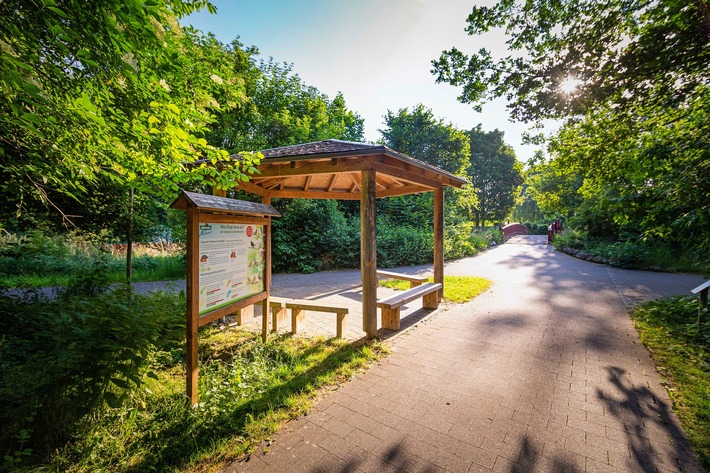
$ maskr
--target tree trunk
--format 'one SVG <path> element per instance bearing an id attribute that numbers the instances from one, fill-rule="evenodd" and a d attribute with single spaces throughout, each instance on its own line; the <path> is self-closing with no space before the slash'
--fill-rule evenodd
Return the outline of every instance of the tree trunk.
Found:
<path id="1" fill-rule="evenodd" d="M 126 264 L 126 282 L 130 290 L 132 283 L 132 248 L 133 218 L 134 190 L 132 187 L 129 192 L 129 203 L 127 225 L 127 231 Z"/>

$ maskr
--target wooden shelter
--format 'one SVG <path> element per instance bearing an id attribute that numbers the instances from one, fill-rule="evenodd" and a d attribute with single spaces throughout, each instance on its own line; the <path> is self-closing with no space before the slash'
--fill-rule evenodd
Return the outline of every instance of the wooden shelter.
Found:
<path id="1" fill-rule="evenodd" d="M 363 329 L 369 339 L 377 335 L 377 280 L 375 211 L 375 201 L 379 198 L 433 191 L 434 195 L 434 281 L 443 285 L 444 251 L 444 187 L 460 188 L 466 181 L 460 177 L 381 145 L 334 140 L 316 142 L 263 150 L 263 158 L 256 173 L 250 177 L 250 181 L 238 184 L 241 190 L 261 196 L 264 203 L 269 205 L 271 198 L 298 198 L 359 200 L 361 221 L 361 267 L 363 291 Z M 438 295 L 439 301 L 443 293 L 443 288 Z"/>

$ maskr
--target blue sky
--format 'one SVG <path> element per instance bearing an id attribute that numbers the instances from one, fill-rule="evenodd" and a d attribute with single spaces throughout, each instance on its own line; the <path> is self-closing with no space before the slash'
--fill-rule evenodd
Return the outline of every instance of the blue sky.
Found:
<path id="1" fill-rule="evenodd" d="M 436 116 L 462 129 L 469 129 L 481 123 L 484 130 L 499 129 L 505 131 L 505 140 L 514 147 L 519 160 L 526 161 L 536 148 L 521 144 L 521 133 L 526 130 L 526 125 L 510 123 L 504 101 L 493 102 L 485 106 L 482 113 L 476 113 L 471 106 L 462 104 L 456 100 L 459 90 L 446 84 L 437 84 L 431 72 L 431 61 L 438 58 L 442 51 L 454 46 L 466 52 L 485 47 L 501 54 L 505 53 L 505 38 L 501 32 L 490 33 L 482 39 L 470 37 L 465 33 L 466 19 L 474 2 L 470 0 L 244 0 L 211 0 L 218 10 L 216 16 L 203 11 L 186 18 L 182 22 L 213 33 L 223 42 L 229 42 L 237 37 L 247 46 L 257 46 L 263 58 L 273 57 L 275 61 L 293 63 L 293 69 L 305 82 L 332 97 L 339 91 L 343 93 L 348 107 L 365 118 L 365 138 L 373 142 L 381 137 L 377 130 L 384 127 L 382 118 L 389 110 L 395 111 L 421 103 L 433 110 Z"/>

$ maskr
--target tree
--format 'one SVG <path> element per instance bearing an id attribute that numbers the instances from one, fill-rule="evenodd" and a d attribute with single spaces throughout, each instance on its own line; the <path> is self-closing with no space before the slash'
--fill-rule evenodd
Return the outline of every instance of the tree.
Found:
<path id="1" fill-rule="evenodd" d="M 217 119 L 208 135 L 210 143 L 222 146 L 234 152 L 245 150 L 258 150 L 328 139 L 341 139 L 362 142 L 364 131 L 364 120 L 356 113 L 347 108 L 343 95 L 339 93 L 332 99 L 314 87 L 306 85 L 297 74 L 293 74 L 291 65 L 277 63 L 271 60 L 257 63 L 255 57 L 258 52 L 254 47 L 244 51 L 236 40 L 228 49 L 235 72 L 244 75 L 247 80 L 245 84 L 247 100 L 244 104 L 217 114 Z"/>
<path id="2" fill-rule="evenodd" d="M 69 1 L 58 4 L 53 0 L 11 1 L 0 3 L 0 15 L 8 20 L 0 23 L 0 146 L 0 171 L 3 194 L 17 196 L 18 212 L 29 199 L 37 199 L 63 212 L 49 197 L 55 192 L 78 200 L 88 194 L 92 186 L 105 177 L 123 185 L 156 195 L 173 195 L 179 183 L 196 182 L 215 173 L 213 166 L 190 166 L 198 158 L 225 162 L 226 170 L 220 177 L 221 184 L 238 181 L 254 164 L 251 157 L 235 164 L 227 163 L 227 152 L 208 144 L 201 135 L 212 119 L 212 112 L 221 107 L 232 107 L 245 98 L 239 80 L 222 67 L 216 50 L 202 43 L 198 33 L 180 28 L 177 18 L 203 6 L 213 7 L 203 0 L 158 0 L 150 2 L 87 2 Z"/>
<path id="3" fill-rule="evenodd" d="M 389 110 L 385 116 L 386 129 L 379 130 L 382 135 L 382 142 L 389 147 L 432 165 L 453 173 L 461 173 L 467 163 L 468 141 L 466 135 L 451 124 L 444 123 L 443 119 L 435 118 L 432 110 L 419 103 L 411 111 L 407 108 L 401 109 L 396 114 Z"/>
<path id="4" fill-rule="evenodd" d="M 599 230 L 616 237 L 632 229 L 642 237 L 659 238 L 710 250 L 710 208 L 702 194 L 710 187 L 708 125 L 710 118 L 710 95 L 707 80 L 707 66 L 710 61 L 710 10 L 706 0 L 624 1 L 523 2 L 504 0 L 491 7 L 475 7 L 468 19 L 468 32 L 474 36 L 496 28 L 506 28 L 510 55 L 497 59 L 485 48 L 469 56 L 455 48 L 443 53 L 433 66 L 438 80 L 464 87 L 460 99 L 478 106 L 488 98 L 506 96 L 513 118 L 533 122 L 548 118 L 565 119 L 565 124 L 549 143 L 550 167 L 542 175 L 548 183 L 537 189 L 546 189 L 547 203 L 553 203 L 551 183 L 563 184 L 558 203 L 575 206 L 565 209 L 589 226 L 605 222 Z"/>
<path id="5" fill-rule="evenodd" d="M 474 7 L 467 20 L 468 35 L 479 35 L 496 28 L 504 28 L 509 38 L 507 42 L 510 55 L 495 59 L 490 50 L 482 49 L 468 56 L 456 48 L 444 52 L 433 64 L 437 81 L 464 87 L 460 101 L 479 105 L 491 97 L 508 97 L 513 118 L 523 120 L 536 120 L 540 118 L 563 118 L 571 113 L 582 114 L 601 103 L 613 103 L 617 106 L 644 104 L 681 104 L 692 98 L 697 88 L 706 84 L 707 65 L 710 58 L 710 10 L 705 0 L 668 0 L 661 2 L 614 0 L 605 3 L 592 0 L 527 2 L 512 0 L 503 0 L 491 7 Z"/>
<path id="6" fill-rule="evenodd" d="M 501 221 L 509 215 L 514 207 L 519 188 L 522 183 L 522 163 L 518 162 L 512 148 L 503 141 L 504 132 L 497 130 L 485 133 L 480 125 L 469 132 L 471 147 L 469 172 L 474 187 L 477 191 L 478 203 L 475 213 L 476 227 L 480 228 L 488 222 Z"/>
<path id="7" fill-rule="evenodd" d="M 389 110 L 385 116 L 386 129 L 380 130 L 383 144 L 393 149 L 430 164 L 456 174 L 463 174 L 468 161 L 469 140 L 465 133 L 435 117 L 432 110 L 419 103 L 410 110 L 409 108 L 400 109 L 396 114 Z M 391 217 L 396 221 L 419 227 L 431 226 L 433 200 L 431 193 L 389 198 L 378 202 L 378 211 Z M 466 205 L 471 203 L 471 194 L 457 194 L 453 200 L 451 192 L 445 200 L 450 208 L 457 207 L 466 212 Z M 458 214 L 461 212 L 447 212 L 447 214 Z M 466 195 L 470 200 L 465 200 Z"/>

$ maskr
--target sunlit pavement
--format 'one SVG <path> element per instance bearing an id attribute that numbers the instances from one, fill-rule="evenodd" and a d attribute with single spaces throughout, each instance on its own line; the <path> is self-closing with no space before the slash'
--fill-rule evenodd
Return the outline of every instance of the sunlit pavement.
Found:
<path id="1" fill-rule="evenodd" d="M 627 471 L 652 472 L 701 471 L 649 356 L 633 328 L 625 305 L 645 298 L 686 292 L 703 280 L 698 276 L 623 271 L 575 259 L 546 246 L 543 236 L 517 239 L 475 257 L 447 264 L 446 274 L 479 275 L 494 280 L 492 288 L 468 304 L 450 306 L 424 315 L 418 323 L 391 339 L 392 353 L 370 369 L 324 396 L 308 415 L 286 424 L 265 452 L 264 445 L 246 460 L 232 464 L 226 471 L 327 472 L 550 471 Z M 333 281 L 350 279 L 356 289 L 358 272 L 275 277 L 275 290 L 288 281 L 288 287 L 318 287 L 317 280 Z M 426 267 L 410 269 L 426 272 Z"/>

